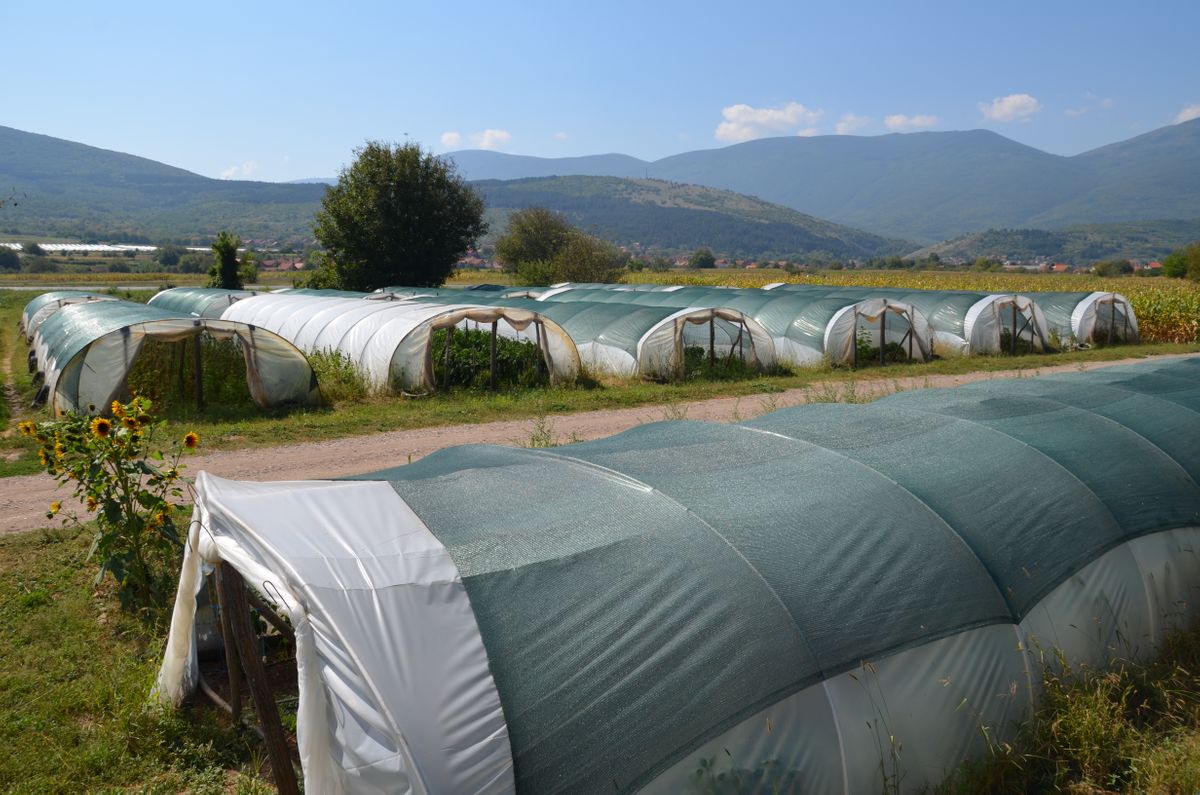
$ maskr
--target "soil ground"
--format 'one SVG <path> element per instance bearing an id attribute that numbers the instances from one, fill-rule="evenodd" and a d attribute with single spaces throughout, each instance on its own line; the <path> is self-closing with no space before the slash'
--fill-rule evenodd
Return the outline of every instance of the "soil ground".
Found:
<path id="1" fill-rule="evenodd" d="M 216 452 L 197 455 L 186 460 L 188 475 L 204 471 L 231 479 L 263 481 L 329 479 L 365 473 L 408 463 L 443 448 L 464 444 L 528 445 L 535 432 L 561 442 L 590 440 L 611 435 L 641 424 L 668 419 L 681 419 L 732 422 L 751 418 L 775 409 L 817 400 L 864 400 L 896 391 L 948 387 L 985 379 L 1031 376 L 1027 370 L 830 383 L 754 397 L 724 398 L 675 405 L 599 411 L 548 416 L 542 429 L 529 420 L 435 427 L 268 448 Z M 50 502 L 59 499 L 70 509 L 70 492 L 60 488 L 47 474 L 0 478 L 0 535 L 47 526 L 45 515 Z M 1038 370 L 1037 374 L 1080 371 L 1146 360 L 1128 359 L 1116 361 L 1049 366 Z M 852 396 L 847 393 L 851 382 L 855 391 Z"/>

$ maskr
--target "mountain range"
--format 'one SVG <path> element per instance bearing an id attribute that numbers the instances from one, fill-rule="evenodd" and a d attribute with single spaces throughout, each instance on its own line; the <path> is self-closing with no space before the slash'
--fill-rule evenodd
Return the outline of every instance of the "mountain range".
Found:
<path id="1" fill-rule="evenodd" d="M 1144 220 L 1200 218 L 1200 118 L 1167 127 L 1071 157 L 1049 154 L 985 130 L 896 134 L 869 137 L 837 136 L 766 138 L 716 149 L 698 150 L 648 162 L 617 154 L 555 159 L 518 156 L 483 150 L 450 152 L 464 178 L 482 180 L 575 175 L 648 178 L 708 186 L 753 196 L 817 217 L 890 237 L 933 242 L 988 228 L 1053 228 L 1071 225 Z"/>
<path id="2" fill-rule="evenodd" d="M 486 198 L 495 235 L 513 209 L 540 203 L 619 243 L 661 250 L 686 250 L 706 244 L 722 255 L 757 258 L 826 255 L 840 258 L 903 253 L 949 239 L 941 251 L 984 252 L 1010 245 L 1077 253 L 1080 258 L 1100 250 L 1125 257 L 1144 249 L 1154 256 L 1190 240 L 1200 218 L 1200 119 L 1164 128 L 1072 157 L 1053 156 L 986 131 L 763 139 L 717 149 L 694 151 L 650 162 L 618 154 L 556 159 L 517 156 L 488 151 L 463 151 L 448 155 Z M 0 233 L 205 243 L 220 229 L 231 229 L 248 239 L 311 241 L 311 222 L 328 180 L 275 183 L 211 179 L 151 160 L 0 126 L 0 200 Z"/>

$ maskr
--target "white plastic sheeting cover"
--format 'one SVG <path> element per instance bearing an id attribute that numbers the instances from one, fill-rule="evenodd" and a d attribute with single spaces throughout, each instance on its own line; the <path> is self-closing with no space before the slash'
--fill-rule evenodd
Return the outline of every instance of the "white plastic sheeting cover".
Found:
<path id="1" fill-rule="evenodd" d="M 242 346 L 248 387 L 254 403 L 263 407 L 288 404 L 314 405 L 320 402 L 316 380 L 308 361 L 298 349 L 276 334 L 236 322 L 181 316 L 141 304 L 122 301 L 77 303 L 63 308 L 40 325 L 33 344 L 39 370 L 44 373 L 51 407 L 56 414 L 87 411 L 90 405 L 103 411 L 124 392 L 127 375 L 147 339 L 174 342 L 204 334 L 220 340 L 237 339 Z"/>
<path id="2" fill-rule="evenodd" d="M 863 339 L 873 347 L 894 343 L 903 346 L 911 359 L 927 360 L 932 353 L 930 342 L 932 335 L 924 316 L 905 303 L 883 298 L 875 298 L 858 301 L 837 311 L 824 328 L 824 356 L 836 363 L 850 363 L 855 355 L 857 341 Z"/>
<path id="3" fill-rule="evenodd" d="M 515 335 L 540 325 L 543 357 L 553 384 L 571 380 L 578 375 L 579 355 L 572 340 L 556 323 L 533 311 L 473 304 L 466 302 L 444 305 L 422 303 L 418 300 L 406 301 L 367 300 L 274 293 L 240 301 L 227 309 L 222 319 L 253 323 L 273 331 L 308 352 L 339 351 L 358 366 L 376 390 L 427 390 L 434 386 L 430 341 L 433 331 L 470 322 L 499 324 L 498 334 Z"/>
<path id="4" fill-rule="evenodd" d="M 409 509 L 454 563 L 475 627 L 445 630 L 472 650 L 463 670 L 441 670 L 424 685 L 435 694 L 460 672 L 465 693 L 478 694 L 477 632 L 503 710 L 513 783 L 478 773 L 484 789 L 516 785 L 527 791 L 686 791 L 703 760 L 782 778 L 789 788 L 850 793 L 880 789 L 883 775 L 913 789 L 935 781 L 980 746 L 979 726 L 1007 737 L 1035 695 L 1039 661 L 1030 651 L 1060 647 L 1073 663 L 1145 655 L 1170 627 L 1196 613 L 1200 541 L 1200 358 L 1161 362 L 1042 378 L 986 381 L 951 390 L 910 391 L 866 405 L 813 405 L 784 410 L 740 424 L 652 423 L 610 438 L 550 450 L 452 447 L 419 462 L 361 478 L 402 498 L 334 489 L 339 484 L 281 484 L 269 500 L 265 486 L 204 479 L 198 504 L 198 524 L 215 530 L 211 548 L 198 529 L 188 555 L 229 560 L 258 587 L 281 582 L 286 609 L 312 616 L 326 568 L 343 576 L 331 590 L 355 590 L 377 558 L 397 548 L 393 523 L 410 524 Z M 443 601 L 419 596 L 399 607 L 386 635 L 341 651 L 329 640 L 328 655 L 364 663 L 368 685 L 454 662 L 443 646 L 426 650 L 424 628 L 444 620 Z M 388 693 L 354 689 L 355 714 L 395 714 L 398 729 L 380 718 L 373 723 L 408 738 L 408 723 L 441 717 L 473 738 L 487 734 L 493 694 L 463 696 L 462 715 L 416 709 L 394 713 Z M 198 568 L 186 563 L 159 691 L 176 702 L 191 682 L 191 621 Z M 339 755 L 339 689 L 316 675 L 306 656 L 301 675 L 330 705 L 311 714 Z M 420 545 L 389 560 L 379 583 L 422 566 Z M 370 597 L 350 608 L 352 627 L 385 613 Z M 408 788 L 422 756 L 396 772 L 393 789 Z M 390 747 L 361 745 L 377 755 L 380 771 Z M 294 578 L 311 568 L 314 588 Z"/>
<path id="5" fill-rule="evenodd" d="M 1044 313 L 1032 297 L 1016 294 L 996 294 L 987 296 L 969 308 L 964 318 L 964 342 L 967 349 L 962 353 L 975 353 L 992 354 L 1001 352 L 1003 331 L 1014 329 L 1018 340 L 1028 341 L 1036 351 L 1043 351 L 1047 345 L 1046 332 L 1048 326 Z"/>
<path id="6" fill-rule="evenodd" d="M 445 548 L 386 483 L 239 483 L 201 473 L 197 480 L 197 506 L 189 532 L 182 574 L 157 691 L 162 700 L 177 705 L 196 686 L 198 671 L 194 636 L 195 600 L 205 567 L 222 562 L 235 568 L 256 589 L 277 599 L 296 631 L 299 681 L 298 744 L 307 793 L 497 793 L 513 791 L 512 762 L 502 709 L 463 582 Z"/>

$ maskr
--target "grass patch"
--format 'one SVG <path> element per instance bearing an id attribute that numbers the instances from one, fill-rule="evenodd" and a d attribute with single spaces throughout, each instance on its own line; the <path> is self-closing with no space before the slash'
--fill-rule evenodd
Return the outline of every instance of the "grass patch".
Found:
<path id="1" fill-rule="evenodd" d="M 121 610 L 110 585 L 95 586 L 94 567 L 83 563 L 92 532 L 87 527 L 68 530 L 47 530 L 0 537 L 0 656 L 0 792 L 78 792 L 123 789 L 151 792 L 268 792 L 268 787 L 254 776 L 263 754 L 253 735 L 235 729 L 213 710 L 195 708 L 172 713 L 148 706 L 148 697 L 159 662 L 165 630 L 161 621 L 145 625 Z"/>

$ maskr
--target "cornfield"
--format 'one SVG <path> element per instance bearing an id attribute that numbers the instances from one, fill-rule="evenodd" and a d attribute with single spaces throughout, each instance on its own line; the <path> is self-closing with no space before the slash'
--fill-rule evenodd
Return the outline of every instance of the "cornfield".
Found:
<path id="1" fill-rule="evenodd" d="M 1090 292 L 1101 291 L 1121 293 L 1131 301 L 1137 317 L 1141 338 L 1147 342 L 1200 342 L 1200 284 L 1188 280 L 1159 278 L 1105 278 L 1086 275 L 912 271 L 824 271 L 808 274 L 787 274 L 779 270 L 737 271 L 718 270 L 701 273 L 681 273 L 677 271 L 662 273 L 641 272 L 626 275 L 626 282 L 714 285 L 757 288 L 772 282 L 785 282 L 841 286 L 870 286 L 941 290 L 966 290 L 986 292 L 1031 293 L 1050 291 Z"/>

